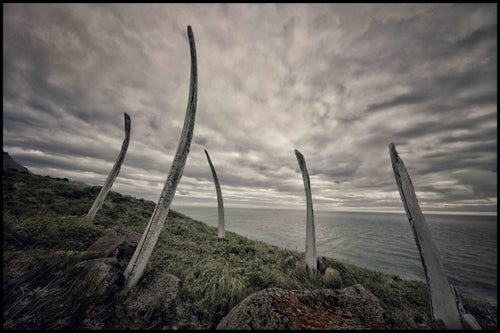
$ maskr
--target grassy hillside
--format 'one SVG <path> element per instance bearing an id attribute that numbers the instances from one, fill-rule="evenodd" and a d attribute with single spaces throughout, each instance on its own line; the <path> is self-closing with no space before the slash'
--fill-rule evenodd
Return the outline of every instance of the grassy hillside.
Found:
<path id="1" fill-rule="evenodd" d="M 120 309 L 95 297 L 91 288 L 74 285 L 75 277 L 70 274 L 70 268 L 83 259 L 76 251 L 83 251 L 111 226 L 123 226 L 142 233 L 155 206 L 154 202 L 138 199 L 111 191 L 95 219 L 95 224 L 85 223 L 79 218 L 87 213 L 100 189 L 77 182 L 11 171 L 3 172 L 3 329 L 82 329 L 85 312 L 91 310 L 96 315 L 92 327 L 99 329 L 213 329 L 224 315 L 250 293 L 269 287 L 303 290 L 321 288 L 336 288 L 361 283 L 380 299 L 387 313 L 387 323 L 390 329 L 426 329 L 439 327 L 430 320 L 425 283 L 403 280 L 397 276 L 364 269 L 324 257 L 325 264 L 336 268 L 342 275 L 343 282 L 326 282 L 320 277 L 310 278 L 300 266 L 304 253 L 279 248 L 226 231 L 226 240 L 217 242 L 217 229 L 171 210 L 168 219 L 147 269 L 156 269 L 176 275 L 183 281 L 182 298 L 191 308 L 182 308 L 174 320 L 164 321 L 154 310 L 148 323 L 137 321 L 124 315 Z M 497 309 L 489 304 L 466 300 L 465 308 L 476 317 L 483 328 L 496 329 Z M 192 320 L 194 314 L 198 320 Z"/>

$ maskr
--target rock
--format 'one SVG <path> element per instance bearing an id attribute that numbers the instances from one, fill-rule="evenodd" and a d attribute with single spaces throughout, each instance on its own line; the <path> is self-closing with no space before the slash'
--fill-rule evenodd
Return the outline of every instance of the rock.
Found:
<path id="1" fill-rule="evenodd" d="M 71 272 L 76 276 L 80 277 L 76 280 L 78 284 L 76 285 L 88 290 L 90 295 L 90 289 L 92 289 L 92 295 L 102 296 L 102 300 L 113 296 L 123 287 L 124 279 L 123 275 L 116 258 L 98 258 L 95 259 L 83 261 L 75 265 Z"/>
<path id="2" fill-rule="evenodd" d="M 97 291 L 97 295 L 108 296 L 114 295 L 123 288 L 124 279 L 123 274 L 124 267 L 130 259 L 140 239 L 140 234 L 120 227 L 114 227 L 105 231 L 104 235 L 98 239 L 84 252 L 73 254 L 83 259 L 99 256 L 99 258 L 89 260 L 85 260 L 75 265 L 72 272 L 76 276 L 80 276 L 75 281 L 80 285 L 87 284 Z"/>
<path id="3" fill-rule="evenodd" d="M 127 294 L 123 293 L 124 283 L 124 277 L 123 273 L 130 260 L 141 237 L 139 233 L 120 227 L 115 227 L 109 229 L 84 252 L 59 251 L 58 256 L 78 256 L 82 261 L 73 267 L 72 272 L 76 287 L 85 308 L 85 316 L 82 321 L 82 328 L 90 330 L 102 329 L 107 319 L 115 315 L 126 316 L 129 320 L 122 320 L 123 326 L 116 329 L 137 329 L 141 327 L 148 327 L 156 329 L 202 329 L 202 324 L 200 320 L 202 314 L 194 304 L 181 300 L 181 291 L 182 283 L 180 279 L 173 275 L 155 270 L 147 272 L 136 287 Z"/>
<path id="4" fill-rule="evenodd" d="M 464 324 L 464 328 L 467 330 L 482 330 L 481 326 L 479 324 L 476 320 L 472 315 L 468 313 L 464 313 L 463 315 L 462 313 Z"/>
<path id="5" fill-rule="evenodd" d="M 182 281 L 173 275 L 155 270 L 150 271 L 144 275 L 139 284 L 127 294 L 123 294 L 124 282 L 123 271 L 130 260 L 141 237 L 141 234 L 119 227 L 114 227 L 105 231 L 104 235 L 94 242 L 86 251 L 79 253 L 60 253 L 60 255 L 69 255 L 78 256 L 85 259 L 91 258 L 75 265 L 72 269 L 72 275 L 75 281 L 74 286 L 81 295 L 80 298 L 85 304 L 86 309 L 82 324 L 84 329 L 102 329 L 104 321 L 118 308 L 131 320 L 126 324 L 135 327 L 151 327 L 172 329 L 186 324 L 177 320 L 176 316 L 181 313 L 183 319 L 189 318 L 189 326 L 201 328 L 201 323 L 197 317 L 197 311 L 195 306 L 189 303 L 182 303 L 180 298 Z M 100 309 L 103 305 L 106 310 L 98 312 L 94 309 Z M 99 303 L 101 307 L 95 307 Z"/>
<path id="6" fill-rule="evenodd" d="M 101 328 L 103 321 L 112 314 L 116 294 L 123 288 L 124 282 L 124 278 L 120 267 L 116 258 L 99 258 L 83 261 L 77 264 L 72 268 L 71 273 L 75 278 L 71 290 L 78 299 L 80 304 L 85 310 L 85 316 L 82 321 L 82 328 L 86 330 L 92 330 Z M 105 309 L 99 311 L 96 309 Z"/>
<path id="7" fill-rule="evenodd" d="M 104 234 L 91 245 L 87 250 L 87 252 L 92 252 L 101 253 L 102 256 L 109 257 L 113 257 L 119 260 L 120 267 L 124 268 L 130 260 L 141 238 L 141 234 L 121 227 L 115 227 L 106 230 Z"/>
<path id="8" fill-rule="evenodd" d="M 277 288 L 270 288 L 251 294 L 229 312 L 220 322 L 217 327 L 218 330 L 249 329 L 257 329 L 264 330 L 268 329 L 279 330 L 318 329 L 387 329 L 384 319 L 384 313 L 379 301 L 375 296 L 361 285 L 358 284 L 341 290 L 327 289 L 308 291 L 290 291 Z"/>
<path id="9" fill-rule="evenodd" d="M 379 300 L 368 290 L 362 284 L 357 284 L 350 287 L 344 288 L 338 291 L 339 295 L 339 306 L 346 310 L 356 314 L 361 318 L 367 318 L 380 323 L 384 322 L 383 317 L 384 311 L 381 306 Z"/>
<path id="10" fill-rule="evenodd" d="M 129 317 L 133 317 L 142 320 L 150 326 L 152 320 L 161 320 L 165 322 L 170 322 L 175 318 L 177 305 L 180 303 L 180 292 L 182 285 L 181 280 L 175 276 L 168 273 L 162 272 L 155 270 L 151 270 L 144 276 L 139 284 L 131 290 L 124 303 L 124 307 L 125 311 Z"/>
<path id="11" fill-rule="evenodd" d="M 326 269 L 326 266 L 323 261 L 319 256 L 317 259 L 317 269 L 319 274 L 324 274 Z"/>
<path id="12" fill-rule="evenodd" d="M 323 279 L 329 284 L 335 285 L 339 287 L 341 286 L 342 280 L 340 273 L 335 269 L 331 267 L 327 267 L 324 274 Z"/>

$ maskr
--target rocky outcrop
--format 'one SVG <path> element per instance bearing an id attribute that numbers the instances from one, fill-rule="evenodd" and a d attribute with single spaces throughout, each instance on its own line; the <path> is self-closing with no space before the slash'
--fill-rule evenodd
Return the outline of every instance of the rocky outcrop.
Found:
<path id="1" fill-rule="evenodd" d="M 121 227 L 115 227 L 106 230 L 103 236 L 96 240 L 87 250 L 87 252 L 93 252 L 104 257 L 113 257 L 117 259 L 120 267 L 124 267 L 127 265 L 133 254 L 141 237 L 141 234 Z"/>
<path id="2" fill-rule="evenodd" d="M 331 267 L 327 267 L 324 274 L 323 279 L 329 284 L 336 284 L 340 286 L 342 282 L 341 276 L 339 272 L 335 269 Z"/>
<path id="3" fill-rule="evenodd" d="M 123 271 L 131 257 L 136 246 L 140 238 L 140 234 L 120 227 L 114 227 L 105 231 L 103 235 L 92 244 L 86 251 L 78 253 L 70 253 L 66 251 L 61 252 L 57 255 L 65 255 L 77 256 L 83 260 L 71 268 L 70 275 L 73 281 L 72 290 L 79 294 L 79 300 L 86 309 L 82 324 L 84 329 L 92 330 L 101 328 L 102 323 L 106 317 L 113 313 L 116 300 L 124 285 L 124 280 Z M 94 310 L 100 306 L 105 308 L 104 312 L 97 312 Z"/>
<path id="4" fill-rule="evenodd" d="M 4 151 L 3 154 L 3 170 L 16 170 L 20 172 L 26 173 L 30 173 L 28 169 L 15 161 L 8 153 Z"/>
<path id="5" fill-rule="evenodd" d="M 176 314 L 176 309 L 180 302 L 180 293 L 182 284 L 180 279 L 173 275 L 155 270 L 151 270 L 146 274 L 138 285 L 131 290 L 124 303 L 125 312 L 128 316 L 141 320 L 146 324 L 150 323 L 151 317 L 160 318 L 165 322 L 172 321 Z"/>
<path id="6" fill-rule="evenodd" d="M 98 296 L 106 298 L 111 298 L 120 290 L 123 285 L 123 276 L 117 261 L 116 258 L 95 258 L 97 259 L 86 260 L 81 262 L 74 266 L 72 273 L 81 277 L 78 281 L 77 286 L 84 286 L 84 288 L 91 288 L 95 290 L 92 294 Z"/>
<path id="7" fill-rule="evenodd" d="M 123 288 L 124 281 L 123 272 L 124 268 L 130 259 L 137 244 L 140 238 L 140 234 L 120 227 L 116 227 L 106 230 L 102 236 L 98 239 L 84 252 L 80 255 L 82 258 L 89 257 L 93 259 L 88 260 L 84 260 L 73 267 L 73 274 L 80 277 L 78 284 L 82 285 L 87 284 L 97 291 L 97 294 L 110 299 Z"/>
<path id="8" fill-rule="evenodd" d="M 216 329 L 223 330 L 242 329 L 275 330 L 322 329 L 387 329 L 384 320 L 384 312 L 378 299 L 369 291 L 360 284 L 339 290 L 327 289 L 308 291 L 290 291 L 277 288 L 271 288 L 259 291 L 250 295 L 228 313 L 220 322 Z"/>
<path id="9" fill-rule="evenodd" d="M 189 312 L 191 304 L 181 304 L 180 297 L 182 284 L 180 279 L 168 273 L 152 270 L 145 275 L 139 284 L 126 295 L 123 295 L 124 279 L 123 273 L 134 252 L 141 237 L 139 233 L 119 227 L 109 229 L 84 252 L 79 255 L 83 258 L 92 258 L 88 260 L 84 260 L 73 267 L 72 272 L 76 278 L 73 286 L 82 290 L 88 290 L 88 296 L 92 295 L 92 299 L 85 299 L 85 302 L 107 304 L 111 314 L 115 306 L 119 306 L 127 317 L 132 318 L 133 324 L 150 326 L 153 322 L 161 327 L 168 323 L 174 322 L 179 308 L 185 312 Z M 83 329 L 95 329 L 99 327 L 103 314 L 95 314 L 91 305 L 86 312 L 83 322 Z M 193 320 L 198 319 L 193 315 Z"/>

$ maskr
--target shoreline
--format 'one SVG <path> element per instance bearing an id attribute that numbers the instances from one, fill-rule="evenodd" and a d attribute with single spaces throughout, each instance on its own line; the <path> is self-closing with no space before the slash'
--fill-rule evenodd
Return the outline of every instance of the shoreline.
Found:
<path id="1" fill-rule="evenodd" d="M 331 245 L 332 241 L 327 238 L 318 238 L 318 255 L 328 256 L 354 265 L 388 274 L 396 274 L 404 279 L 425 282 L 425 278 L 420 260 L 406 216 L 403 212 L 399 215 L 404 234 L 409 244 L 402 254 L 401 258 L 384 258 L 382 254 L 376 256 L 372 253 L 367 253 L 367 257 L 358 257 L 360 254 L 347 235 L 344 244 L 350 248 L 351 252 L 343 251 L 343 245 Z M 279 219 L 284 214 L 290 229 L 294 225 L 298 225 L 298 230 L 294 229 L 298 236 L 294 236 L 287 229 L 282 232 L 264 229 L 264 222 L 260 223 L 249 229 L 248 224 L 252 222 L 248 217 L 253 208 L 229 207 L 226 211 L 226 230 L 232 231 L 253 240 L 263 241 L 271 245 L 278 246 L 283 249 L 304 251 L 305 223 L 305 210 L 295 210 L 290 214 L 288 209 L 267 208 L 257 211 L 256 218 L 268 221 L 267 217 L 276 217 L 278 224 L 277 229 L 283 227 Z M 458 286 L 462 294 L 479 301 L 485 301 L 497 306 L 497 292 L 492 289 L 491 280 L 489 284 L 463 285 L 458 281 Z M 210 226 L 217 227 L 217 207 L 177 206 L 173 207 L 176 211 L 201 221 Z M 357 213 L 321 212 L 315 215 L 317 224 L 333 219 L 343 218 L 351 221 L 360 216 L 372 216 L 372 214 Z M 457 285 L 457 278 L 452 271 L 449 277 L 449 282 Z M 376 213 L 382 219 L 386 217 L 385 213 Z M 496 219 L 489 222 L 489 217 L 478 217 L 488 219 L 488 223 L 496 223 Z M 304 223 L 303 231 L 300 221 L 303 217 Z M 335 234 L 334 243 L 340 241 Z M 399 227 L 399 225 L 389 225 L 386 227 Z M 380 251 L 389 251 L 390 246 Z M 368 246 L 364 244 L 360 249 L 364 249 Z M 392 260 L 396 260 L 399 264 L 395 265 Z M 377 264 L 380 260 L 387 260 Z M 341 232 L 346 232 L 344 227 Z M 391 213 L 388 217 L 394 217 Z M 435 222 L 430 218 L 431 223 Z"/>

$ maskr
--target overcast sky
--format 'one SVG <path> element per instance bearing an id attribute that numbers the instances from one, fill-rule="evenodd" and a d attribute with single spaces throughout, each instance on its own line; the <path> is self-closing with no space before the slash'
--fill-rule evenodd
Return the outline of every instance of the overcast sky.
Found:
<path id="1" fill-rule="evenodd" d="M 173 205 L 217 206 L 216 191 L 204 150 L 208 150 L 220 181 L 225 205 L 305 209 L 305 191 L 294 148 L 304 155 L 310 177 L 315 210 L 367 210 L 404 212 L 390 162 L 388 145 L 393 141 L 410 174 L 423 212 L 437 211 L 497 213 L 497 4 L 389 4 L 70 4 L 3 4 L 3 149 L 34 173 L 78 180 L 93 185 L 102 185 L 118 156 L 124 137 L 124 111 L 132 117 L 131 137 L 127 155 L 112 190 L 157 202 L 170 168 L 183 125 L 189 89 L 190 62 L 186 28 L 192 25 L 198 57 L 198 106 L 191 149 Z"/>

